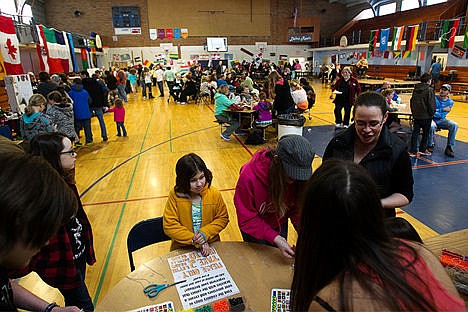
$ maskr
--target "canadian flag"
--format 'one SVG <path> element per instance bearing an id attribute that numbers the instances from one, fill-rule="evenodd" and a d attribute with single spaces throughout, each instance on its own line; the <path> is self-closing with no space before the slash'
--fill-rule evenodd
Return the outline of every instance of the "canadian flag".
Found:
<path id="1" fill-rule="evenodd" d="M 23 69 L 20 60 L 19 42 L 16 33 L 14 25 L 12 18 L 0 15 L 0 44 L 1 54 L 3 58 L 3 63 L 6 74 L 10 75 L 19 74 L 23 74 Z"/>

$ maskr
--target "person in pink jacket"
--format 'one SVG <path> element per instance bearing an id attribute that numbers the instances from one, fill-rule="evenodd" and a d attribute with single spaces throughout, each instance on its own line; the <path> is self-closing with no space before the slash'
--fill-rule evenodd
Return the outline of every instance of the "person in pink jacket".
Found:
<path id="1" fill-rule="evenodd" d="M 121 136 L 123 134 L 124 138 L 125 137 L 127 136 L 127 132 L 124 124 L 125 118 L 125 109 L 123 106 L 123 101 L 120 99 L 116 99 L 114 102 L 114 108 L 111 108 L 106 111 L 110 112 L 114 112 L 114 121 L 116 122 L 117 130 L 117 136 Z M 121 132 L 122 129 L 122 134 Z"/>
<path id="2" fill-rule="evenodd" d="M 300 212 L 298 204 L 303 188 L 304 183 L 312 174 L 312 162 L 315 154 L 309 141 L 300 135 L 286 135 L 281 138 L 276 149 L 263 149 L 254 154 L 251 160 L 242 167 L 235 191 L 234 198 L 239 227 L 244 241 L 269 245 L 278 247 L 283 255 L 290 258 L 294 256 L 294 251 L 287 241 L 288 220 L 289 218 L 297 231 L 298 229 Z"/>

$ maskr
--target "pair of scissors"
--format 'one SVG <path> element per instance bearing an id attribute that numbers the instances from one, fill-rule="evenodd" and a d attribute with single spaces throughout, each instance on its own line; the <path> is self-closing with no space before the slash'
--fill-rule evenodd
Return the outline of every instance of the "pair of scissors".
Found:
<path id="1" fill-rule="evenodd" d="M 175 285 L 181 283 L 186 282 L 186 280 L 182 280 L 171 284 L 151 284 L 147 286 L 144 288 L 144 292 L 149 298 L 153 298 L 157 296 L 161 291 L 167 288 Z"/>

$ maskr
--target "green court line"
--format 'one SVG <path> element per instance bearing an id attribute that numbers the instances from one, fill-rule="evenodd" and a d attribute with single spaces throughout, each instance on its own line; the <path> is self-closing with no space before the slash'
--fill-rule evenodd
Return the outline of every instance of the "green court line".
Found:
<path id="1" fill-rule="evenodd" d="M 116 225 L 109 249 L 107 253 L 104 265 L 94 297 L 93 304 L 96 305 L 99 296 L 102 288 L 103 283 L 108 267 L 115 243 L 116 237 L 119 230 L 123 215 L 125 211 L 126 204 L 125 202 L 122 206 L 120 213 L 119 218 Z M 139 155 L 135 164 L 131 179 L 124 199 L 128 199 L 129 195 L 134 179 L 135 175 L 139 162 L 141 156 Z M 146 128 L 145 134 L 142 141 L 140 148 L 140 152 L 142 151 L 151 123 L 154 113 L 155 104 L 154 103 L 152 110 L 150 119 Z"/>

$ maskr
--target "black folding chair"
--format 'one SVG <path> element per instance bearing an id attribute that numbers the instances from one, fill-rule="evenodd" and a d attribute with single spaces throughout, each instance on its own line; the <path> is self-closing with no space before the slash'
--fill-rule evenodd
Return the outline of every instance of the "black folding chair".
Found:
<path id="1" fill-rule="evenodd" d="M 128 235 L 127 240 L 127 247 L 131 271 L 134 271 L 135 269 L 132 253 L 144 247 L 157 243 L 170 240 L 170 238 L 164 233 L 163 228 L 163 221 L 162 217 L 159 217 L 141 221 L 133 226 Z"/>

